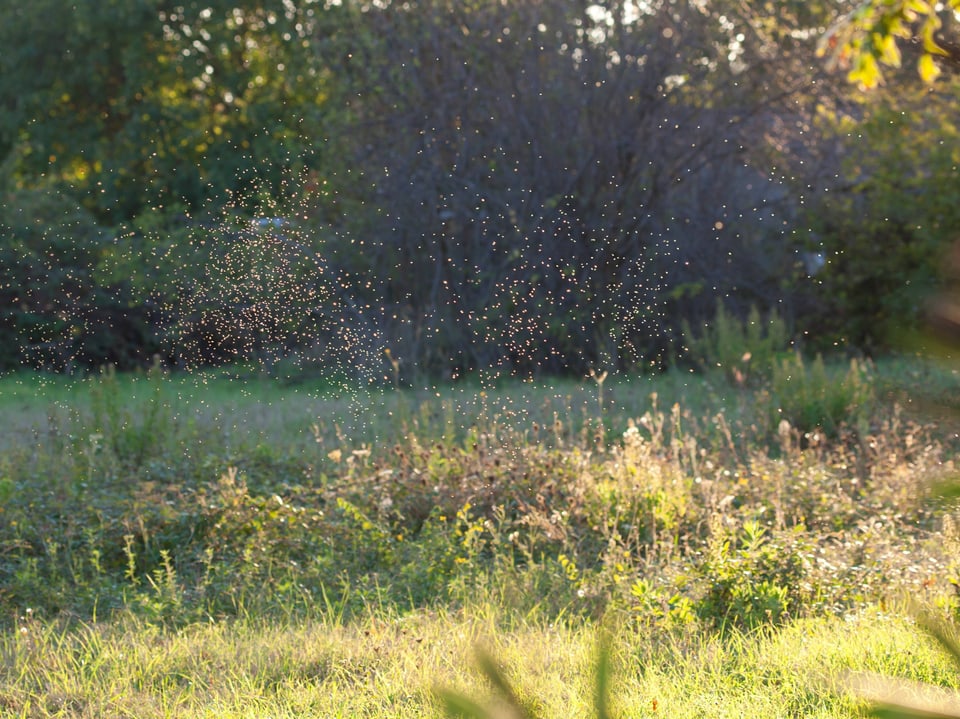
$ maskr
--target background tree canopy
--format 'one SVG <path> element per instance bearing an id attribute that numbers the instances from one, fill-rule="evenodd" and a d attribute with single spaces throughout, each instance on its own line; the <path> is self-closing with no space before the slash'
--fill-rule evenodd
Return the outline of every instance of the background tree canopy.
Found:
<path id="1" fill-rule="evenodd" d="M 150 209 L 175 203 L 195 212 L 229 191 L 249 194 L 258 182 L 277 194 L 282 172 L 302 167 L 319 132 L 327 84 L 316 49 L 329 13 L 309 3 L 193 3 L 43 0 L 32 4 L 8 3 L 3 11 L 2 39 L 7 48 L 2 59 L 4 112 L 0 129 L 0 153 L 8 158 L 9 180 L 29 186 L 42 176 L 66 185 L 98 219 L 109 224 L 127 221 Z"/>
<path id="2" fill-rule="evenodd" d="M 375 3 L 38 0 L 0 5 L 0 192 L 0 365 L 65 369 L 109 362 L 132 367 L 158 354 L 175 366 L 246 360 L 383 375 L 386 348 L 410 371 L 455 374 L 486 368 L 521 374 L 660 366 L 683 358 L 681 323 L 697 325 L 712 318 L 718 301 L 744 318 L 752 306 L 781 313 L 795 336 L 819 345 L 882 346 L 890 328 L 917 321 L 939 257 L 956 224 L 956 79 L 947 71 L 930 91 L 912 74 L 897 75 L 881 90 L 864 96 L 817 58 L 817 44 L 852 6 L 846 2 L 535 2 L 426 0 Z M 883 35 L 853 21 L 849 43 L 892 57 Z M 941 16 L 929 42 L 950 48 L 952 24 Z M 901 12 L 922 16 L 916 3 L 905 3 Z M 905 35 L 900 25 L 886 24 L 890 37 Z"/>

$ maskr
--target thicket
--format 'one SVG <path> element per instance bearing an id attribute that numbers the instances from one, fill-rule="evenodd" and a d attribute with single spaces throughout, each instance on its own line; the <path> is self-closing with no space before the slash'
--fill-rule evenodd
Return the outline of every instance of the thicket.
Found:
<path id="1" fill-rule="evenodd" d="M 892 338 L 917 328 L 926 316 L 932 294 L 955 272 L 945 256 L 958 240 L 958 186 L 955 169 L 960 158 L 960 135 L 950 109 L 956 101 L 958 87 L 953 81 L 934 92 L 918 87 L 900 87 L 894 92 L 881 94 L 861 110 L 859 122 L 848 117 L 828 116 L 822 120 L 832 133 L 842 138 L 845 185 L 828 200 L 821 203 L 809 223 L 815 236 L 821 238 L 826 262 L 817 276 L 818 289 L 806 320 L 816 334 L 829 338 L 843 337 L 867 351 L 887 346 Z"/>
<path id="2" fill-rule="evenodd" d="M 792 337 L 825 347 L 848 343 L 868 351 L 886 345 L 890 329 L 918 318 L 944 246 L 952 240 L 955 86 L 946 79 L 938 93 L 914 98 L 904 91 L 855 103 L 848 89 L 811 65 L 817 32 L 838 11 L 833 2 L 783 3 L 761 10 L 742 3 L 650 3 L 639 13 L 620 1 L 583 7 L 553 0 L 531 6 L 430 1 L 399 5 L 186 2 L 173 9 L 148 4 L 49 1 L 0 9 L 0 93 L 12 110 L 0 120 L 0 348 L 0 367 L 148 366 L 156 354 L 172 367 L 259 360 L 274 374 L 313 368 L 370 378 L 392 375 L 388 348 L 403 380 L 415 373 L 454 376 L 481 369 L 521 375 L 664 367 L 683 354 L 683 321 L 696 328 L 712 320 L 719 300 L 735 318 L 777 311 Z"/>

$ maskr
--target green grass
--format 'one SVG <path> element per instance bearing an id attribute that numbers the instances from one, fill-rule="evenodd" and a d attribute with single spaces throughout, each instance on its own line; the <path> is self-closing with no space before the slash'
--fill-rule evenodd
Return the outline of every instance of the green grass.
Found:
<path id="1" fill-rule="evenodd" d="M 539 618 L 505 618 L 489 604 L 456 611 L 374 612 L 348 623 L 333 615 L 290 624 L 250 620 L 201 624 L 175 631 L 126 617 L 110 622 L 64 628 L 63 623 L 27 620 L 0 640 L 0 712 L 3 716 L 270 717 L 443 717 L 435 689 L 452 687 L 486 705 L 493 695 L 476 666 L 474 648 L 480 642 L 500 660 L 522 701 L 544 717 L 589 717 L 593 706 L 591 671 L 596 658 L 597 628 L 588 622 L 547 622 Z M 653 644 L 645 633 L 621 629 L 612 647 L 611 705 L 614 716 L 729 717 L 854 717 L 863 704 L 832 683 L 843 670 L 874 671 L 958 688 L 949 660 L 906 621 L 871 609 L 848 619 L 824 618 L 799 621 L 780 631 L 713 637 L 676 637 Z"/>
<path id="2" fill-rule="evenodd" d="M 832 432 L 786 423 L 770 385 L 677 371 L 658 377 L 596 377 L 552 383 L 455 384 L 404 390 L 376 387 L 356 392 L 225 375 L 103 374 L 80 381 L 23 374 L 0 378 L 0 618 L 0 716 L 439 716 L 443 710 L 431 689 L 446 686 L 485 705 L 491 693 L 473 663 L 473 646 L 481 641 L 503 665 L 524 706 L 537 716 L 592 716 L 597 636 L 612 636 L 612 716 L 854 716 L 856 702 L 825 686 L 842 669 L 866 669 L 954 687 L 945 659 L 895 608 L 908 595 L 951 622 L 959 615 L 952 582 L 960 580 L 960 523 L 952 509 L 925 500 L 926 487 L 951 467 L 957 435 L 948 421 L 930 422 L 925 397 L 949 397 L 956 389 L 954 372 L 905 357 L 866 365 L 870 403 L 831 402 Z M 815 378 L 818 395 L 801 409 L 813 418 L 824 393 L 841 393 L 846 364 L 837 363 Z"/>

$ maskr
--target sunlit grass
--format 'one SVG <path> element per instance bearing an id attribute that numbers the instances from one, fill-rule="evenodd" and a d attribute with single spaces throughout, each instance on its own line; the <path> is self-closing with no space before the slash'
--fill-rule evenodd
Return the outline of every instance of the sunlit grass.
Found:
<path id="1" fill-rule="evenodd" d="M 0 379 L 0 413 L 9 420 L 0 448 L 0 716 L 440 716 L 433 688 L 448 687 L 483 704 L 493 699 L 481 673 L 472 669 L 475 644 L 486 646 L 536 716 L 594 716 L 593 673 L 599 635 L 609 633 L 615 670 L 611 698 L 616 716 L 854 716 L 856 703 L 830 684 L 843 669 L 865 669 L 953 687 L 943 659 L 898 609 L 906 593 L 948 618 L 958 613 L 950 582 L 960 578 L 960 531 L 954 512 L 924 502 L 924 486 L 951 467 L 953 432 L 908 409 L 914 386 L 945 395 L 955 377 L 950 371 L 902 358 L 868 366 L 876 403 L 828 438 L 773 424 L 768 388 L 737 386 L 719 373 L 570 379 L 552 383 L 465 383 L 398 389 L 390 385 L 345 392 L 319 385 L 282 383 L 251 375 L 105 374 L 77 381 L 18 374 Z M 828 378 L 845 372 L 840 363 L 827 368 Z"/>
<path id="2" fill-rule="evenodd" d="M 491 605 L 474 605 L 452 612 L 436 611 L 399 614 L 375 609 L 349 623 L 330 615 L 290 624 L 245 619 L 170 630 L 129 618 L 65 629 L 61 623 L 30 619 L 0 639 L 0 710 L 4 716 L 49 716 L 224 717 L 374 717 L 443 716 L 433 690 L 450 686 L 484 704 L 493 694 L 474 664 L 474 648 L 480 643 L 497 658 L 523 702 L 545 717 L 591 717 L 593 704 L 591 670 L 596 659 L 598 627 L 590 622 L 548 622 L 541 618 L 512 616 Z M 611 702 L 615 716 L 728 717 L 856 717 L 862 705 L 836 684 L 835 679 L 846 670 L 868 670 L 958 688 L 950 662 L 914 625 L 895 616 L 868 608 L 855 617 L 812 619 L 798 622 L 779 631 L 725 636 L 673 637 L 652 644 L 646 634 L 621 627 L 612 644 Z"/>
<path id="3" fill-rule="evenodd" d="M 474 381 L 398 389 L 382 385 L 345 391 L 318 381 L 289 384 L 253 375 L 233 375 L 222 370 L 203 373 L 170 373 L 156 389 L 147 373 L 118 375 L 115 381 L 122 404 L 136 407 L 155 397 L 175 410 L 180 420 L 221 426 L 239 438 L 277 442 L 310 433 L 310 425 L 318 421 L 357 444 L 373 441 L 393 442 L 410 432 L 452 432 L 460 436 L 478 422 L 493 422 L 523 431 L 536 422 L 539 426 L 552 425 L 558 417 L 569 432 L 602 415 L 606 424 L 616 430 L 650 409 L 652 394 L 663 409 L 679 402 L 690 416 L 704 417 L 720 410 L 739 415 L 752 404 L 752 393 L 728 385 L 720 375 L 706 377 L 682 371 L 646 376 L 611 375 L 604 383 L 604 401 L 601 413 L 596 382 L 589 377 L 537 382 L 503 381 L 487 386 Z M 0 441 L 9 441 L 9 434 L 43 428 L 51 418 L 82 417 L 90 411 L 92 393 L 101 375 L 78 378 L 24 372 L 0 377 L 0 407 L 9 431 Z"/>

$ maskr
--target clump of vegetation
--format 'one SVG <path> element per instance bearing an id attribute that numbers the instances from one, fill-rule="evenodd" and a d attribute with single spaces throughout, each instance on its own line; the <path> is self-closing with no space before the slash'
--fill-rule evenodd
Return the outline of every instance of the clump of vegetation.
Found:
<path id="1" fill-rule="evenodd" d="M 88 616 L 126 608 L 175 622 L 250 612 L 305 613 L 319 601 L 362 607 L 372 594 L 404 607 L 461 601 L 482 586 L 551 606 L 559 614 L 585 615 L 621 610 L 645 624 L 753 627 L 852 603 L 882 589 L 847 566 L 857 552 L 856 542 L 831 545 L 833 575 L 811 558 L 825 555 L 818 532 L 869 533 L 878 547 L 900 532 L 922 541 L 921 511 L 902 502 L 939 463 L 940 443 L 930 429 L 865 400 L 869 387 L 858 363 L 836 381 L 819 360 L 809 367 L 798 359 L 780 362 L 768 385 L 755 390 L 760 414 L 775 403 L 795 431 L 825 431 L 820 443 L 802 443 L 792 434 L 771 449 L 758 414 L 726 417 L 720 405 L 708 422 L 644 394 L 630 400 L 615 386 L 603 421 L 623 426 L 619 437 L 595 422 L 586 386 L 581 423 L 557 415 L 548 402 L 512 417 L 483 409 L 458 428 L 451 403 L 384 413 L 403 418 L 400 425 L 375 428 L 380 444 L 352 444 L 336 421 L 316 423 L 308 444 L 265 443 L 259 434 L 242 438 L 193 413 L 166 386 L 172 380 L 157 369 L 136 384 L 125 385 L 111 371 L 89 381 L 90 409 L 74 408 L 65 417 L 52 413 L 32 446 L 14 445 L 0 463 L 3 510 L 0 601 L 10 615 L 28 606 L 49 615 L 65 610 Z M 521 401 L 506 387 L 495 401 L 484 391 L 484 407 Z M 903 567 L 875 557 L 892 583 Z M 859 412 L 856 438 L 837 430 Z M 889 525 L 872 529 L 871 517 L 897 516 Z M 135 401 L 123 395 L 129 385 L 140 397 Z"/>
<path id="2" fill-rule="evenodd" d="M 723 302 L 719 300 L 712 322 L 704 324 L 698 335 L 685 319 L 681 324 L 684 345 L 687 355 L 701 368 L 707 370 L 719 369 L 729 380 L 737 385 L 743 385 L 749 381 L 755 385 L 769 376 L 779 358 L 787 352 L 789 345 L 789 336 L 786 323 L 778 313 L 771 311 L 765 319 L 755 305 L 751 306 L 748 316 L 742 320 L 729 313 Z"/>
<path id="3" fill-rule="evenodd" d="M 783 420 L 804 436 L 819 430 L 833 437 L 844 425 L 859 430 L 869 421 L 874 392 L 869 363 L 852 358 L 846 371 L 828 371 L 822 356 L 818 354 L 812 362 L 808 362 L 797 352 L 774 363 L 766 397 L 775 427 Z"/>

